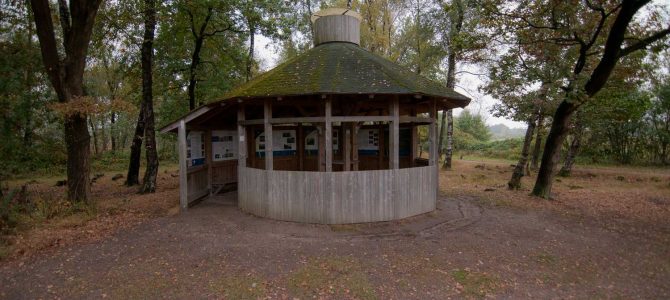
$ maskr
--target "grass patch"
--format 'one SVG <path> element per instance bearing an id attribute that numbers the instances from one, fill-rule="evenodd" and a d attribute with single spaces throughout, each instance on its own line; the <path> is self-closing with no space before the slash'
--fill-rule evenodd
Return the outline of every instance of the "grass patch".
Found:
<path id="1" fill-rule="evenodd" d="M 295 297 L 303 299 L 310 298 L 345 298 L 368 299 L 377 299 L 374 289 L 363 270 L 361 262 L 351 258 L 345 257 L 331 257 L 327 258 L 321 258 L 312 260 L 292 274 L 288 279 L 288 284 L 289 292 Z"/>
<path id="2" fill-rule="evenodd" d="M 558 262 L 558 258 L 555 256 L 549 253 L 545 252 L 541 252 L 541 253 L 535 256 L 535 258 L 536 262 L 540 263 L 540 264 L 553 266 L 554 265 Z"/>
<path id="3" fill-rule="evenodd" d="M 226 277 L 210 284 L 210 290 L 217 294 L 217 297 L 221 297 L 225 299 L 262 299 L 267 293 L 266 283 L 261 279 L 251 275 L 248 276 L 242 276 Z"/>
<path id="4" fill-rule="evenodd" d="M 460 289 L 466 297 L 482 298 L 494 291 L 497 285 L 497 280 L 496 278 L 485 273 L 476 272 L 466 269 L 457 269 L 452 272 L 452 277 L 460 285 Z"/>

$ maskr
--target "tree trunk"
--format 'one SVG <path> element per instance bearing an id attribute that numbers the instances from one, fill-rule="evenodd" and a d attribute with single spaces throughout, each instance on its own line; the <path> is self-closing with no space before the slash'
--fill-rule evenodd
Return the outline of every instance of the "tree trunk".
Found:
<path id="1" fill-rule="evenodd" d="M 145 0 L 145 25 L 144 40 L 142 46 L 141 60 L 142 74 L 142 94 L 145 111 L 145 134 L 146 142 L 145 146 L 147 163 L 142 188 L 141 186 L 140 193 L 151 193 L 155 192 L 156 186 L 156 180 L 159 164 L 156 146 L 154 117 L 152 91 L 152 72 L 153 50 L 153 44 L 156 20 L 155 0 Z"/>
<path id="2" fill-rule="evenodd" d="M 446 128 L 446 116 L 447 114 L 446 110 L 443 110 L 441 116 L 439 131 L 438 136 L 438 158 L 441 158 L 444 153 L 443 149 L 444 139 L 444 135 Z"/>
<path id="3" fill-rule="evenodd" d="M 254 61 L 254 56 L 255 34 L 255 29 L 254 24 L 250 22 L 249 25 L 249 43 L 250 43 L 248 55 L 247 59 L 246 72 L 246 80 L 247 82 L 251 79 L 252 75 L 252 69 Z"/>
<path id="4" fill-rule="evenodd" d="M 579 87 L 585 99 L 574 99 L 573 93 L 580 94 L 573 91 L 567 91 L 566 96 L 557 109 L 555 113 L 550 131 L 546 141 L 542 161 L 535 186 L 532 192 L 533 195 L 545 198 L 550 198 L 554 172 L 558 159 L 559 149 L 565 138 L 570 117 L 578 107 L 578 103 L 582 103 L 597 94 L 606 83 L 620 58 L 640 49 L 644 49 L 650 44 L 670 34 L 670 29 L 663 30 L 636 42 L 622 49 L 621 47 L 624 41 L 626 32 L 631 21 L 638 10 L 650 1 L 641 1 L 623 0 L 620 10 L 608 31 L 601 58 L 591 73 L 585 85 Z M 582 45 L 577 63 L 573 72 L 575 76 L 579 75 L 583 69 L 588 55 L 590 45 Z"/>
<path id="5" fill-rule="evenodd" d="M 421 73 L 421 43 L 420 45 L 421 41 L 420 33 L 421 29 L 420 8 L 420 3 L 418 0 L 416 3 L 416 34 L 416 61 L 417 59 L 416 66 L 416 73 L 420 75 Z"/>
<path id="6" fill-rule="evenodd" d="M 85 116 L 74 116 L 65 119 L 65 135 L 67 155 L 67 171 L 68 199 L 76 202 L 80 202 L 90 204 L 90 185 L 89 181 L 90 173 L 90 139 Z"/>
<path id="7" fill-rule="evenodd" d="M 570 117 L 576 108 L 574 102 L 569 102 L 565 99 L 558 107 L 555 113 L 549 134 L 546 139 L 544 151 L 542 157 L 542 161 L 532 194 L 547 199 L 551 197 L 551 189 L 553 181 L 553 173 L 558 161 L 560 148 L 565 138 Z"/>
<path id="8" fill-rule="evenodd" d="M 582 123 L 578 120 L 575 125 L 573 133 L 573 137 L 565 159 L 564 164 L 558 174 L 558 176 L 567 177 L 571 176 L 571 173 L 574 162 L 576 156 L 579 152 L 581 145 L 581 140 L 583 132 L 583 126 L 579 123 Z"/>
<path id="9" fill-rule="evenodd" d="M 445 158 L 443 167 L 448 170 L 450 170 L 452 166 L 453 148 L 453 112 L 451 109 L 447 111 L 447 126 L 446 141 L 446 145 Z"/>
<path id="10" fill-rule="evenodd" d="M 98 122 L 99 122 L 100 127 L 100 131 L 99 135 L 100 135 L 101 146 L 100 148 L 101 152 L 105 152 L 108 148 L 108 140 L 106 130 L 105 122 L 105 118 L 100 118 Z"/>
<path id="11" fill-rule="evenodd" d="M 116 114 L 113 110 L 111 113 L 110 120 L 110 132 L 111 150 L 113 153 L 116 152 L 117 148 L 117 137 L 116 118 Z"/>
<path id="12" fill-rule="evenodd" d="M 192 60 L 190 68 L 189 80 L 188 89 L 189 105 L 189 109 L 192 110 L 196 108 L 196 96 L 195 92 L 197 84 L 197 69 L 200 62 L 200 53 L 202 46 L 203 40 L 202 36 L 196 39 L 194 52 L 192 56 Z"/>
<path id="13" fill-rule="evenodd" d="M 26 112 L 24 123 L 23 146 L 26 150 L 32 148 L 33 142 L 33 98 L 36 96 L 32 92 L 36 72 L 32 67 L 32 63 L 27 63 L 25 71 L 25 87 L 28 97 L 25 98 Z M 27 36 L 27 49 L 33 49 L 33 21 L 30 17 L 30 5 L 29 1 L 26 5 L 26 14 L 29 18 L 26 18 L 26 27 L 28 31 Z"/>
<path id="14" fill-rule="evenodd" d="M 463 5 L 460 0 L 455 0 L 453 2 L 456 7 L 456 15 L 450 14 L 452 25 L 450 29 L 449 36 L 450 43 L 449 48 L 449 53 L 447 58 L 448 62 L 447 79 L 446 86 L 452 90 L 455 86 L 456 79 L 455 76 L 457 48 L 455 45 L 456 36 L 460 34 L 464 18 L 464 12 Z M 451 169 L 452 165 L 453 147 L 453 114 L 452 110 L 447 110 L 447 142 L 445 156 L 445 160 L 443 166 L 446 169 Z"/>
<path id="15" fill-rule="evenodd" d="M 508 189 L 513 190 L 517 190 L 521 188 L 521 179 L 524 175 L 524 167 L 526 167 L 528 160 L 529 152 L 532 139 L 533 132 L 535 128 L 535 119 L 536 115 L 530 116 L 527 122 L 528 126 L 525 135 L 521 155 L 510 180 L 508 183 Z"/>
<path id="16" fill-rule="evenodd" d="M 541 150 L 542 138 L 542 134 L 544 118 L 544 114 L 539 110 L 536 127 L 536 135 L 532 157 L 530 166 L 530 170 L 534 171 L 538 169 L 539 163 L 539 159 Z"/>
<path id="17" fill-rule="evenodd" d="M 88 120 L 88 124 L 89 122 L 90 129 L 93 139 L 93 146 L 95 155 L 98 155 L 99 153 L 98 141 L 97 134 L 96 125 L 95 127 L 94 121 L 92 117 L 89 117 Z"/>
<path id="18" fill-rule="evenodd" d="M 141 105 L 137 123 L 135 131 L 130 149 L 131 151 L 129 161 L 129 166 L 125 184 L 128 186 L 131 186 L 139 184 L 139 174 L 142 144 L 144 136 L 146 123 L 145 120 L 145 112 L 146 110 L 144 100 Z"/>
<path id="19" fill-rule="evenodd" d="M 60 103 L 66 103 L 79 100 L 85 96 L 83 84 L 83 77 L 86 64 L 87 52 L 95 19 L 101 0 L 95 0 L 85 1 L 81 0 L 59 1 L 59 14 L 65 58 L 61 59 L 56 41 L 50 5 L 48 0 L 31 0 L 31 8 L 33 13 L 43 61 L 48 76 Z M 87 125 L 87 115 L 83 112 L 73 112 L 64 116 L 64 128 L 67 156 L 67 169 L 68 199 L 73 202 L 78 202 L 90 204 L 90 185 L 89 181 L 90 165 L 90 137 Z"/>
<path id="20" fill-rule="evenodd" d="M 199 31 L 196 31 L 193 14 L 189 11 L 188 11 L 191 22 L 191 30 L 194 41 L 194 47 L 189 70 L 189 83 L 188 87 L 189 109 L 192 110 L 197 106 L 196 101 L 196 94 L 195 94 L 197 83 L 197 70 L 200 64 L 201 60 L 200 54 L 204 43 L 206 29 L 213 13 L 213 8 L 208 6 L 208 11 L 203 22 L 200 27 Z"/>

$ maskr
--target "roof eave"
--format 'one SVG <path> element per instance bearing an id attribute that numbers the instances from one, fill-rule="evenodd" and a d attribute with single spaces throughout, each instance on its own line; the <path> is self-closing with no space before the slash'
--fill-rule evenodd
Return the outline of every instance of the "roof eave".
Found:
<path id="1" fill-rule="evenodd" d="M 158 130 L 162 133 L 166 133 L 169 132 L 176 131 L 179 125 L 180 121 L 184 120 L 186 124 L 187 123 L 196 118 L 206 113 L 212 109 L 210 106 L 212 104 L 207 104 L 209 105 L 204 105 L 191 111 L 190 112 L 165 126 Z"/>

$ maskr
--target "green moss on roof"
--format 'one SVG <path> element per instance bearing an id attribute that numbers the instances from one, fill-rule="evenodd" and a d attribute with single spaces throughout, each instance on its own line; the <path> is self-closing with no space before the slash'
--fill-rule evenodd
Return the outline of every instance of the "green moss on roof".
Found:
<path id="1" fill-rule="evenodd" d="M 449 99 L 462 106 L 468 105 L 468 98 L 438 83 L 419 75 L 380 56 L 373 54 L 354 44 L 335 42 L 320 45 L 284 63 L 226 94 L 223 99 L 255 97 L 273 97 L 318 94 L 416 94 Z"/>

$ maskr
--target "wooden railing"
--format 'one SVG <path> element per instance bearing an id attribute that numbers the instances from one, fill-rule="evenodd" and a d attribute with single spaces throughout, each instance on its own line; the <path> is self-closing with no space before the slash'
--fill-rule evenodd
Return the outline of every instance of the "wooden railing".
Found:
<path id="1" fill-rule="evenodd" d="M 207 178 L 208 177 L 206 165 L 199 165 L 201 166 L 190 167 L 187 172 L 187 192 L 188 190 L 187 198 L 188 204 L 203 197 L 209 194 Z"/>

